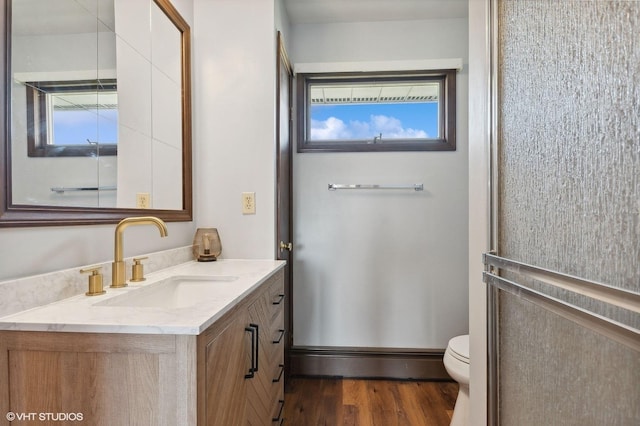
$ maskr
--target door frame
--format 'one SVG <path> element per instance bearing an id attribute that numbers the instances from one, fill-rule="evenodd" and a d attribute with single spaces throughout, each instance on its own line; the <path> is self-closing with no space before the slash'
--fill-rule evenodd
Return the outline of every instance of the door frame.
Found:
<path id="1" fill-rule="evenodd" d="M 282 33 L 277 30 L 276 73 L 276 202 L 276 228 L 275 251 L 277 259 L 286 261 L 284 282 L 285 290 L 284 323 L 286 331 L 285 338 L 285 385 L 287 384 L 290 373 L 290 350 L 292 345 L 293 327 L 293 306 L 292 299 L 293 289 L 292 280 L 293 276 L 292 269 L 292 260 L 293 254 L 291 249 L 282 249 L 280 242 L 291 243 L 292 239 L 291 233 L 292 227 L 292 169 L 293 107 L 293 70 L 287 54 Z M 288 73 L 287 111 L 281 111 L 281 72 Z M 287 146 L 283 149 L 282 144 L 284 143 L 281 130 L 281 120 L 283 113 L 288 115 L 288 129 Z"/>
<path id="2" fill-rule="evenodd" d="M 470 357 L 474 360 L 470 367 L 470 425 L 475 426 L 485 426 L 494 420 L 488 417 L 487 378 L 487 291 L 482 279 L 483 272 L 482 253 L 492 250 L 492 205 L 491 192 L 492 188 L 491 161 L 492 115 L 491 92 L 495 76 L 491 68 L 492 9 L 490 0 L 468 0 L 469 40 L 469 121 L 468 125 L 469 137 L 469 257 L 469 313 Z M 492 416 L 495 410 L 492 406 Z"/>

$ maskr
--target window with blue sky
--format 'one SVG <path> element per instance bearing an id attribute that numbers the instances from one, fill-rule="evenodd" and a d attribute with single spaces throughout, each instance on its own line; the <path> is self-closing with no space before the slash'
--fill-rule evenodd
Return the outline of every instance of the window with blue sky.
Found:
<path id="1" fill-rule="evenodd" d="M 47 143 L 51 145 L 57 145 L 116 144 L 118 137 L 117 124 L 118 126 L 117 91 L 92 92 L 53 93 L 49 95 L 50 108 L 52 112 L 51 131 Z"/>
<path id="2" fill-rule="evenodd" d="M 300 152 L 313 150 L 332 151 L 409 150 L 441 150 L 455 148 L 455 142 L 447 140 L 453 135 L 447 126 L 451 124 L 451 100 L 447 98 L 455 94 L 455 72 L 420 75 L 406 75 L 378 76 L 361 73 L 350 75 L 299 75 L 298 87 L 302 92 L 303 101 L 299 103 L 299 142 L 298 147 Z"/>
<path id="3" fill-rule="evenodd" d="M 25 84 L 27 101 L 27 137 L 28 155 L 32 157 L 81 156 L 117 155 L 118 131 L 118 100 L 116 80 L 74 80 L 72 81 L 29 82 Z"/>

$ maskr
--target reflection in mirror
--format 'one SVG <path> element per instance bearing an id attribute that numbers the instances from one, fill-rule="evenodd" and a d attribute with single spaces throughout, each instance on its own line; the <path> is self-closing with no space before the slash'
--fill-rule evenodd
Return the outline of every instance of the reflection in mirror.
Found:
<path id="1" fill-rule="evenodd" d="M 116 222 L 122 217 L 151 213 L 137 208 L 144 207 L 166 220 L 191 220 L 191 147 L 189 27 L 168 0 L 0 0 L 6 13 L 2 23 L 10 22 L 10 31 L 6 45 L 10 54 L 10 66 L 3 69 L 9 82 L 7 144 L 1 155 L 7 184 L 0 205 L 0 226 L 21 226 Z"/>
<path id="2" fill-rule="evenodd" d="M 117 159 L 100 148 L 105 142 L 103 129 L 116 127 L 104 125 L 107 110 L 101 110 L 98 96 L 102 78 L 116 91 L 117 72 L 115 49 L 114 10 L 112 2 L 93 0 L 78 2 L 74 0 L 19 0 L 12 3 L 11 69 L 13 78 L 11 101 L 12 200 L 13 204 L 91 207 L 116 207 L 116 197 L 112 188 L 116 187 Z M 110 109 L 117 111 L 117 104 Z M 110 146 L 114 142 L 112 133 Z"/>
<path id="3" fill-rule="evenodd" d="M 32 157 L 53 156 L 86 156 L 117 155 L 118 126 L 117 115 L 117 89 L 115 80 L 104 79 L 90 81 L 26 82 L 27 133 L 28 155 Z M 95 132 L 99 129 L 98 136 Z"/>

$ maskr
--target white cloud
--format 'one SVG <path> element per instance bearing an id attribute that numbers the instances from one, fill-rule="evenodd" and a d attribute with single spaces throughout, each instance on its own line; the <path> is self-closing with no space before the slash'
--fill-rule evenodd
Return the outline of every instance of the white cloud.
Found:
<path id="1" fill-rule="evenodd" d="M 347 139 L 351 138 L 349 130 L 343 121 L 334 117 L 329 117 L 326 121 L 311 120 L 311 140 L 317 140 Z"/>
<path id="2" fill-rule="evenodd" d="M 370 116 L 370 120 L 374 126 L 374 131 L 378 133 L 382 133 L 383 138 L 427 138 L 427 133 L 422 130 L 417 130 L 410 128 L 405 129 L 399 119 L 382 115 L 378 115 L 374 116 Z"/>
<path id="3" fill-rule="evenodd" d="M 348 124 L 341 120 L 335 117 L 330 117 L 326 120 L 311 120 L 311 140 L 358 139 L 370 139 L 381 134 L 383 139 L 402 138 L 428 138 L 428 134 L 425 131 L 411 128 L 404 128 L 401 121 L 394 117 L 379 115 L 371 115 L 368 122 L 356 121 L 349 121 Z"/>

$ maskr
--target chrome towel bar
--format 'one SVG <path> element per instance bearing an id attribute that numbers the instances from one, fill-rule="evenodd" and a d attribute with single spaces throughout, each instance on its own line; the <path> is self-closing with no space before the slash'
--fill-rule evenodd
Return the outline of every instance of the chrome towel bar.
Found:
<path id="1" fill-rule="evenodd" d="M 482 258 L 486 268 L 483 274 L 483 281 L 494 289 L 501 290 L 533 303 L 545 309 L 592 330 L 640 352 L 640 330 L 582 307 L 573 304 L 536 290 L 514 280 L 519 278 L 530 279 L 583 296 L 636 313 L 640 313 L 640 294 L 630 290 L 619 288 L 527 264 L 498 256 L 492 253 L 485 253 Z M 496 332 L 497 310 L 495 295 L 489 305 L 489 322 L 488 329 L 490 337 Z M 509 279 L 501 276 L 501 270 L 517 275 Z"/>
<path id="2" fill-rule="evenodd" d="M 101 187 L 51 187 L 50 190 L 57 193 L 61 194 L 65 192 L 86 191 L 108 191 L 117 190 L 116 186 L 105 186 Z"/>
<path id="3" fill-rule="evenodd" d="M 640 294 L 629 290 L 600 283 L 557 272 L 509 259 L 501 257 L 491 253 L 485 253 L 483 256 L 483 261 L 485 265 L 517 273 L 526 276 L 553 286 L 561 288 L 635 312 L 640 314 Z"/>
<path id="4" fill-rule="evenodd" d="M 412 184 L 390 185 L 368 184 L 340 184 L 328 183 L 328 190 L 356 189 L 371 189 L 394 190 L 406 190 L 423 191 L 423 184 Z"/>
<path id="5" fill-rule="evenodd" d="M 543 308 L 575 323 L 588 328 L 622 344 L 636 351 L 640 352 L 640 330 L 634 328 L 605 317 L 550 296 L 526 287 L 517 283 L 495 275 L 485 272 L 483 277 L 485 282 L 494 287 L 533 303 Z"/>

